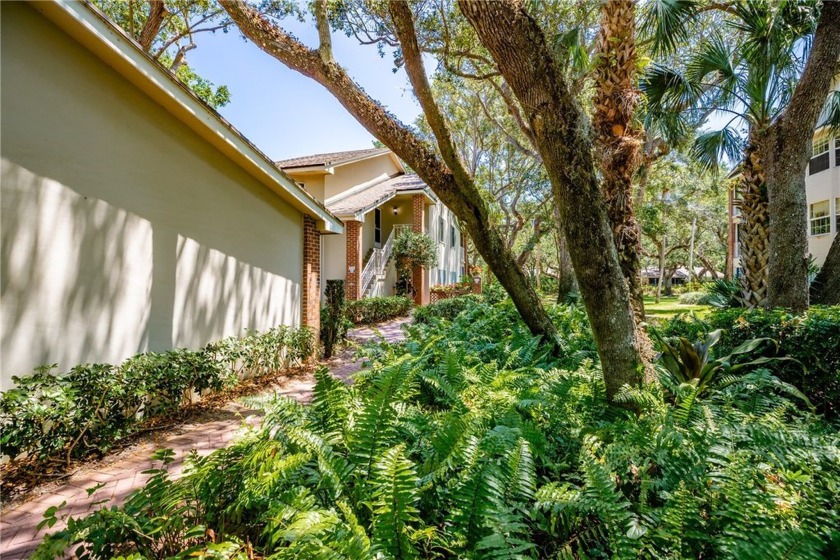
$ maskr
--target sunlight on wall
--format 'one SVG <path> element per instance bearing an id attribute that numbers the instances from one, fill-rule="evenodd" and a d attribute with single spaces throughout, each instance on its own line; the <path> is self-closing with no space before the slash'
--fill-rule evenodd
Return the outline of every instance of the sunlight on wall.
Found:
<path id="1" fill-rule="evenodd" d="M 82 196 L 56 181 L 41 177 L 3 158 L 0 224 L 2 242 L 0 296 L 2 315 L 2 388 L 8 388 L 11 376 L 27 373 L 36 365 L 56 363 L 65 368 L 90 360 L 115 362 L 146 348 L 152 278 L 152 226 L 147 220 L 101 201 Z"/>
<path id="2" fill-rule="evenodd" d="M 301 306 L 291 304 L 299 301 L 300 287 L 298 283 L 236 259 L 217 250 L 208 248 L 189 238 L 178 236 L 177 249 L 176 281 L 173 322 L 173 342 L 175 346 L 193 347 L 228 335 L 240 335 L 245 328 L 264 330 L 280 324 L 292 325 L 299 322 Z"/>

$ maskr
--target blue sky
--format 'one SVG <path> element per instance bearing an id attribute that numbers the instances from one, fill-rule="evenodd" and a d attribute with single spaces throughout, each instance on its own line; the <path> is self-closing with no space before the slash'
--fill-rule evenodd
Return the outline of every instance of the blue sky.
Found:
<path id="1" fill-rule="evenodd" d="M 273 160 L 315 153 L 367 148 L 372 146 L 373 137 L 319 84 L 289 69 L 248 41 L 234 28 L 230 33 L 198 34 L 195 39 L 198 47 L 189 53 L 188 61 L 198 74 L 216 84 L 227 84 L 233 100 L 219 111 L 235 127 Z M 334 56 L 364 89 L 405 123 L 411 124 L 421 112 L 410 90 L 404 71 L 393 72 L 392 56 L 388 53 L 381 59 L 375 46 L 364 46 L 342 34 L 333 34 Z M 317 46 L 317 32 L 312 24 L 288 20 L 283 26 L 309 46 Z"/>

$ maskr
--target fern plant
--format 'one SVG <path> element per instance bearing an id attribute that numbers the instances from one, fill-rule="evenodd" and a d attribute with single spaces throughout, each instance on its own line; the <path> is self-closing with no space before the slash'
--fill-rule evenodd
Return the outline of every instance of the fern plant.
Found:
<path id="1" fill-rule="evenodd" d="M 71 523 L 46 541 L 37 558 L 58 557 L 66 547 L 80 548 L 84 558 L 267 558 L 381 559 L 398 558 L 462 559 L 611 558 L 809 558 L 837 556 L 840 546 L 840 439 L 836 429 L 794 403 L 801 395 L 761 367 L 771 362 L 749 358 L 754 342 L 722 359 L 711 356 L 715 336 L 695 345 L 681 342 L 664 351 L 663 382 L 628 391 L 624 397 L 644 404 L 639 415 L 608 405 L 598 364 L 590 358 L 587 329 L 574 309 L 563 307 L 551 311 L 570 331 L 565 340 L 566 356 L 547 355 L 504 303 L 477 303 L 453 319 L 412 327 L 406 345 L 368 349 L 371 365 L 350 387 L 319 369 L 311 406 L 280 397 L 268 405 L 266 420 L 229 447 L 205 457 L 192 456 L 182 478 L 168 477 L 165 464 L 123 507 L 105 509 Z"/>

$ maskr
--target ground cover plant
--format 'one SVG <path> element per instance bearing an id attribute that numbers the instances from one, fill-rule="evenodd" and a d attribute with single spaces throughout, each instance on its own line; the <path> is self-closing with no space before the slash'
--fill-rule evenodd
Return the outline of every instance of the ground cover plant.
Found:
<path id="1" fill-rule="evenodd" d="M 320 370 L 311 407 L 281 398 L 274 403 L 264 425 L 231 447 L 205 457 L 193 457 L 186 476 L 172 481 L 165 468 L 172 455 L 159 454 L 162 464 L 146 487 L 132 495 L 122 508 L 103 509 L 48 538 L 33 558 L 53 558 L 73 544 L 80 558 L 674 558 L 831 558 L 840 554 L 840 439 L 836 430 L 816 416 L 796 389 L 773 376 L 763 360 L 734 370 L 710 342 L 696 349 L 714 372 L 700 390 L 690 373 L 690 352 L 659 368 L 663 382 L 621 393 L 617 398 L 637 404 L 638 414 L 609 405 L 584 312 L 575 306 L 556 306 L 550 313 L 564 335 L 562 355 L 552 355 L 527 329 L 508 300 L 493 305 L 476 301 L 452 319 L 434 317 L 410 328 L 407 342 L 396 347 L 381 345 L 368 350 L 373 365 L 349 387 Z M 759 359 L 746 349 L 744 362 Z"/>
<path id="2" fill-rule="evenodd" d="M 56 366 L 40 367 L 31 375 L 13 378 L 17 386 L 0 394 L 0 454 L 23 459 L 37 470 L 93 455 L 103 455 L 120 440 L 136 432 L 146 420 L 176 412 L 181 406 L 208 391 L 217 391 L 237 384 L 240 380 L 275 373 L 301 363 L 313 354 L 314 337 L 310 329 L 279 326 L 264 332 L 248 331 L 241 337 L 228 337 L 197 350 L 177 349 L 162 353 L 150 352 L 134 356 L 119 364 L 82 364 L 66 372 L 56 372 Z"/>

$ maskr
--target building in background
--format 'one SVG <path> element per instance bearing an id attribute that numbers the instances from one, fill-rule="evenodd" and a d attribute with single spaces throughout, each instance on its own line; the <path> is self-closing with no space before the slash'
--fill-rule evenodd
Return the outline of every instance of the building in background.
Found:
<path id="1" fill-rule="evenodd" d="M 416 174 L 408 174 L 400 160 L 388 149 L 373 148 L 360 150 L 306 156 L 276 162 L 278 166 L 318 200 L 323 201 L 329 211 L 344 222 L 344 234 L 324 238 L 322 254 L 322 280 L 341 279 L 345 281 L 346 298 L 351 299 L 394 294 L 397 277 L 391 253 L 392 243 L 401 230 L 411 230 L 428 234 L 437 244 L 438 266 L 415 274 L 414 286 L 417 291 L 416 301 L 421 304 L 429 302 L 429 286 L 458 282 L 465 273 L 462 233 L 454 215 Z"/>

